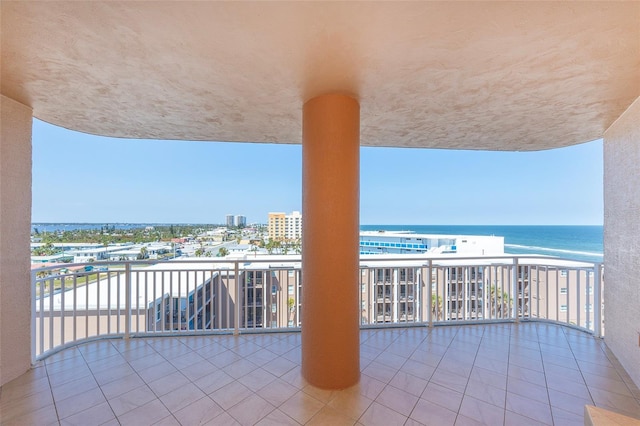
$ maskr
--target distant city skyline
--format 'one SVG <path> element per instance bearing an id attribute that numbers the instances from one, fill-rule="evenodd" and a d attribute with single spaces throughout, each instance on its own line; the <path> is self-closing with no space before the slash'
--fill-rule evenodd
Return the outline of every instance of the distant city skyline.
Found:
<path id="1" fill-rule="evenodd" d="M 176 223 L 224 223 L 227 213 L 238 212 L 245 216 L 247 223 L 267 223 L 268 212 L 301 210 L 301 145 L 141 140 L 109 138 L 79 133 L 34 120 L 33 133 L 33 222 Z M 603 225 L 603 173 L 602 140 L 560 149 L 534 152 L 498 152 L 362 147 L 361 152 L 360 224 L 510 225 Z"/>

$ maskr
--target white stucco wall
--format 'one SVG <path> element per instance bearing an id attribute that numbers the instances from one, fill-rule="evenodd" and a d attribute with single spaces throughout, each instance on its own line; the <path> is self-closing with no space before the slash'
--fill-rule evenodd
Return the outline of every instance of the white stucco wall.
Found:
<path id="1" fill-rule="evenodd" d="M 640 282 L 638 275 L 640 268 L 640 98 L 638 98 L 616 122 L 605 132 L 604 143 L 604 235 L 605 283 L 604 291 L 606 343 L 618 358 L 637 385 L 640 385 Z"/>
<path id="2" fill-rule="evenodd" d="M 31 151 L 32 109 L 0 94 L 0 386 L 25 372 L 30 366 L 30 243 L 29 239 L 31 216 L 31 170 L 32 158 Z"/>

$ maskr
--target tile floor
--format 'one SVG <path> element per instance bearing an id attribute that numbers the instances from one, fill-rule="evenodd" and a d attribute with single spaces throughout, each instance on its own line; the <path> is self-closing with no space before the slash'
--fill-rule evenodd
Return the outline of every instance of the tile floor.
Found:
<path id="1" fill-rule="evenodd" d="M 5 425 L 236 425 L 458 425 L 527 425 L 532 424 L 583 425 L 583 404 L 591 404 L 640 418 L 640 392 L 601 340 L 565 327 L 541 323 L 507 324 L 366 330 L 361 331 L 361 381 L 357 386 L 341 391 L 324 391 L 308 385 L 300 375 L 300 333 L 227 336 L 148 338 L 91 342 L 56 354 L 0 389 L 0 424 Z"/>

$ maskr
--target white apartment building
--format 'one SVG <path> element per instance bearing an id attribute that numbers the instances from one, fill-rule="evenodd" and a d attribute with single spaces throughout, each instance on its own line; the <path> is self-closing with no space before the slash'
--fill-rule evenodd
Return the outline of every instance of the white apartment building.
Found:
<path id="1" fill-rule="evenodd" d="M 302 214 L 298 211 L 294 211 L 289 215 L 285 215 L 285 238 L 288 240 L 294 240 L 302 238 Z"/>
<path id="2" fill-rule="evenodd" d="M 235 218 L 235 226 L 239 227 L 243 227 L 246 226 L 246 216 L 242 215 L 236 215 Z"/>
<path id="3" fill-rule="evenodd" d="M 431 234 L 417 234 L 410 232 L 366 231 L 360 231 L 360 254 L 457 254 L 463 256 L 504 255 L 504 237 L 498 236 L 439 235 Z"/>

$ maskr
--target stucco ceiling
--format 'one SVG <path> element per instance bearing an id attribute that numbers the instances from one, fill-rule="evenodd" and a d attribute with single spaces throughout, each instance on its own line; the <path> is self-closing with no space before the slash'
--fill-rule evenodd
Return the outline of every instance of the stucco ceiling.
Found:
<path id="1" fill-rule="evenodd" d="M 504 150 L 537 150 L 596 140 L 640 94 L 640 2 L 123 2 L 1 1 L 1 93 L 33 108 L 35 118 L 88 133 L 134 138 L 301 143 L 302 104 L 309 98 L 323 93 L 338 92 L 355 95 L 361 103 L 361 145 L 382 146 Z"/>

